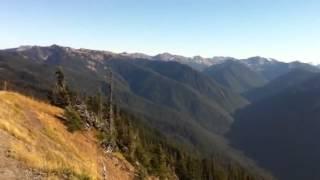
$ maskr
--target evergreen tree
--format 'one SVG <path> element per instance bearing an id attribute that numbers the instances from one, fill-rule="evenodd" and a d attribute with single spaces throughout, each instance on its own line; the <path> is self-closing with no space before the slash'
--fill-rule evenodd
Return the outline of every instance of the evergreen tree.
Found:
<path id="1" fill-rule="evenodd" d="M 63 72 L 61 68 L 59 68 L 55 73 L 56 81 L 55 85 L 53 89 L 49 98 L 50 98 L 52 104 L 53 104 L 60 107 L 65 107 L 71 104 L 71 97 L 70 99 L 71 94 L 69 89 L 65 83 L 65 77 Z"/>

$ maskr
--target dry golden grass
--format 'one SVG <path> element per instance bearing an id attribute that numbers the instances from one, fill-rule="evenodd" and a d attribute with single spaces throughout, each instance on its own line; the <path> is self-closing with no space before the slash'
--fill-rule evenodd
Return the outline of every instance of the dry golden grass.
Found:
<path id="1" fill-rule="evenodd" d="M 23 162 L 30 167 L 42 170 L 47 172 L 62 173 L 68 172 L 77 175 L 85 175 L 93 179 L 100 179 L 99 163 L 101 156 L 98 151 L 96 142 L 93 133 L 88 132 L 84 133 L 71 133 L 67 131 L 65 127 L 55 116 L 60 115 L 64 112 L 60 109 L 46 104 L 42 102 L 36 101 L 15 93 L 0 91 L 0 129 L 1 129 L 16 138 L 10 144 L 13 157 Z"/>

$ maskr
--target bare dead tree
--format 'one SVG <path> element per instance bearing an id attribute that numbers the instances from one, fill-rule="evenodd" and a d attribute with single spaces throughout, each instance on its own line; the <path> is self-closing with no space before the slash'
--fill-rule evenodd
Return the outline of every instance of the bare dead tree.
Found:
<path id="1" fill-rule="evenodd" d="M 106 75 L 106 80 L 109 84 L 108 89 L 109 96 L 108 97 L 108 125 L 107 129 L 109 133 L 111 138 L 110 140 L 110 144 L 114 144 L 115 126 L 114 122 L 115 118 L 114 115 L 113 98 L 113 90 L 114 92 L 113 85 L 113 74 L 112 69 L 108 66 L 106 66 L 105 69 L 107 70 Z"/>
<path id="2" fill-rule="evenodd" d="M 8 87 L 8 85 L 7 81 L 4 81 L 3 84 L 3 90 L 6 91 L 7 91 Z"/>
<path id="3" fill-rule="evenodd" d="M 108 76 L 110 85 L 109 86 L 109 93 L 110 91 L 109 98 L 109 121 L 110 125 L 109 126 L 109 130 L 111 135 L 114 135 L 114 120 L 113 103 L 113 73 L 110 67 L 108 67 Z"/>
<path id="4" fill-rule="evenodd" d="M 100 87 L 98 94 L 98 103 L 99 101 L 98 108 L 98 118 L 100 122 L 103 118 L 103 111 L 102 113 L 103 105 L 102 94 L 102 90 Z"/>

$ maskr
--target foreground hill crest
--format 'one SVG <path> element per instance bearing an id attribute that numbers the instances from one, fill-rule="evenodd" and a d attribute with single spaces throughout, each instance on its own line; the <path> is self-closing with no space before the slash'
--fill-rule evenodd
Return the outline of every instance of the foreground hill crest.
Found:
<path id="1" fill-rule="evenodd" d="M 111 154 L 107 155 L 103 153 L 94 137 L 94 132 L 82 132 L 70 133 L 57 117 L 64 111 L 60 109 L 42 102 L 36 101 L 16 93 L 10 92 L 0 91 L 0 163 L 0 179 L 43 179 L 52 178 L 63 179 L 67 177 L 79 179 L 83 178 L 98 179 L 102 179 L 106 170 L 108 174 L 108 179 L 133 179 L 135 175 L 135 170 L 128 162 Z"/>

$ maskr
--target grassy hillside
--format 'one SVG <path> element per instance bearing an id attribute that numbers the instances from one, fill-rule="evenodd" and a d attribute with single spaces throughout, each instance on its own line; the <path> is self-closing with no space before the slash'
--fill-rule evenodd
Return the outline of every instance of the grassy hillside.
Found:
<path id="1" fill-rule="evenodd" d="M 90 131 L 70 133 L 57 117 L 62 116 L 63 110 L 49 105 L 45 103 L 37 101 L 15 93 L 0 91 L 0 136 L 6 136 L 9 141 L 1 142 L 1 146 L 7 145 L 9 156 L 12 157 L 12 161 L 16 160 L 20 162 L 22 167 L 31 168 L 43 173 L 44 178 L 60 179 L 64 177 L 80 179 L 102 179 L 104 172 L 104 167 L 108 173 L 108 178 L 115 179 L 134 179 L 134 170 L 131 165 L 124 160 L 118 159 L 113 155 L 108 156 L 104 155 L 95 138 L 95 132 Z M 0 162 L 1 164 L 6 162 Z"/>

